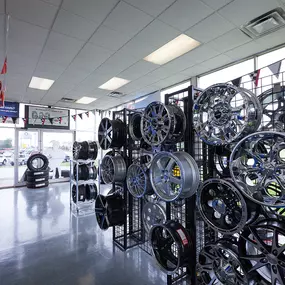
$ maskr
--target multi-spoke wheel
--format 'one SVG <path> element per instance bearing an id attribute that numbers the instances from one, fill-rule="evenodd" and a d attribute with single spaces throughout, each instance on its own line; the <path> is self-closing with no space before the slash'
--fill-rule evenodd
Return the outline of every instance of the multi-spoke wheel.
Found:
<path id="1" fill-rule="evenodd" d="M 121 155 L 113 156 L 109 155 L 105 155 L 101 163 L 101 177 L 105 184 L 108 184 L 116 182 L 121 182 L 125 179 L 126 175 L 126 164 L 122 156 Z"/>
<path id="2" fill-rule="evenodd" d="M 285 131 L 285 99 L 284 95 L 285 89 L 283 86 L 282 89 L 278 92 L 274 92 L 274 89 L 269 89 L 262 93 L 259 97 L 263 110 L 263 123 L 262 130 L 268 131 L 267 130 Z"/>
<path id="3" fill-rule="evenodd" d="M 231 234 L 236 233 L 243 229 L 248 219 L 247 205 L 245 200 L 238 189 L 234 185 L 234 184 L 228 181 L 220 179 L 209 179 L 204 182 L 199 189 L 197 195 L 197 202 L 198 208 L 202 217 L 207 224 L 214 229 L 224 234 Z"/>
<path id="4" fill-rule="evenodd" d="M 105 150 L 111 148 L 118 147 L 122 147 L 125 142 L 126 136 L 126 127 L 124 123 L 119 119 L 113 120 L 111 120 L 107 118 L 103 118 L 100 123 L 98 131 L 98 139 L 100 147 Z"/>
<path id="5" fill-rule="evenodd" d="M 151 228 L 150 235 L 150 240 L 152 249 L 152 253 L 161 269 L 167 273 L 172 274 L 178 271 L 181 267 L 185 267 L 189 265 L 189 262 L 193 253 L 193 242 L 191 238 L 188 233 L 182 225 L 175 221 L 171 220 L 164 223 L 166 224 L 155 225 Z"/>
<path id="6" fill-rule="evenodd" d="M 231 175 L 235 183 L 248 198 L 259 204 L 276 207 L 281 206 L 285 207 L 285 133 L 269 132 L 258 132 L 248 136 L 240 141 L 235 147 L 230 158 L 230 169 Z"/>
<path id="7" fill-rule="evenodd" d="M 105 230 L 112 226 L 121 225 L 124 223 L 125 219 L 125 210 L 124 201 L 122 197 L 119 193 L 115 192 L 111 194 L 106 195 L 108 196 L 101 195 L 101 194 L 97 196 L 95 203 L 95 213 L 96 217 L 99 227 L 103 230 Z"/>
<path id="8" fill-rule="evenodd" d="M 199 284 L 210 285 L 240 285 L 257 284 L 255 283 L 250 283 L 244 261 L 239 260 L 237 246 L 234 240 L 222 239 L 215 243 L 206 245 L 201 251 L 199 255 L 199 262 L 197 265 L 197 271 Z"/>
<path id="9" fill-rule="evenodd" d="M 165 152 L 160 152 L 154 156 L 150 168 L 150 177 L 152 186 L 154 190 L 158 197 L 167 202 L 173 201 L 179 198 L 187 198 L 193 195 L 196 191 L 198 187 L 199 183 L 199 170 L 197 165 L 195 161 L 188 153 L 184 152 L 177 152 L 173 153 Z"/>
<path id="10" fill-rule="evenodd" d="M 157 203 L 149 202 L 148 202 L 143 206 L 142 216 L 144 227 L 147 233 L 149 233 L 151 228 L 155 225 L 165 223 L 167 219 L 166 216 L 166 212 L 165 208 L 161 205 Z"/>
<path id="11" fill-rule="evenodd" d="M 127 187 L 129 191 L 134 197 L 139 198 L 143 197 L 145 195 L 151 195 L 153 194 L 153 190 L 150 182 L 149 175 L 149 171 L 145 169 L 142 165 L 135 164 L 131 164 L 128 169 L 126 177 Z"/>
<path id="12" fill-rule="evenodd" d="M 226 83 L 213 85 L 204 90 L 197 99 L 193 107 L 193 119 L 194 127 L 199 137 L 208 144 L 217 145 L 225 145 L 238 140 L 248 134 L 256 131 L 260 124 L 261 120 L 261 106 L 256 96 L 250 91 L 243 88 L 239 88 Z"/>
<path id="13" fill-rule="evenodd" d="M 278 221 L 269 219 L 261 221 L 257 224 L 245 228 L 239 239 L 239 256 L 241 260 L 245 260 L 250 262 L 250 266 L 248 269 L 248 273 L 257 272 L 262 279 L 268 284 L 277 285 L 285 285 L 285 224 Z"/>
<path id="14" fill-rule="evenodd" d="M 88 159 L 88 150 L 89 146 L 87 141 L 79 142 L 75 141 L 73 144 L 73 159 L 77 160 L 80 159 Z"/>

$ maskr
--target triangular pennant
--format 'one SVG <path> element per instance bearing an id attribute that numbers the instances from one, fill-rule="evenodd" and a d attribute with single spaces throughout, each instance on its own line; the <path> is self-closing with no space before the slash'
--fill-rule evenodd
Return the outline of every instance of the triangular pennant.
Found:
<path id="1" fill-rule="evenodd" d="M 237 87 L 240 87 L 242 77 L 239 77 L 237 78 L 233 80 L 232 79 L 232 84 Z"/>
<path id="2" fill-rule="evenodd" d="M 2 81 L 0 81 L 0 90 L 2 90 Z"/>
<path id="3" fill-rule="evenodd" d="M 53 125 L 53 118 L 49 118 L 50 124 Z"/>
<path id="4" fill-rule="evenodd" d="M 85 112 L 85 114 L 89 119 L 89 112 L 87 112 L 89 111 Z"/>
<path id="5" fill-rule="evenodd" d="M 18 117 L 12 117 L 13 124 L 16 124 L 18 119 Z"/>
<path id="6" fill-rule="evenodd" d="M 111 111 L 108 112 L 110 117 L 111 114 Z"/>
<path id="7" fill-rule="evenodd" d="M 4 107 L 5 103 L 5 94 L 3 90 L 1 90 L 0 93 L 0 107 Z"/>
<path id="8" fill-rule="evenodd" d="M 3 116 L 2 119 L 2 123 L 5 123 L 8 118 L 7 116 Z"/>
<path id="9" fill-rule="evenodd" d="M 22 119 L 24 123 L 25 125 L 27 121 L 27 119 L 26 118 L 22 118 Z"/>
<path id="10" fill-rule="evenodd" d="M 99 115 L 101 115 L 101 110 L 99 110 Z"/>
<path id="11" fill-rule="evenodd" d="M 274 75 L 278 78 L 279 78 L 280 68 L 281 70 L 281 65 L 282 61 L 280 61 L 275 63 L 274 63 L 268 66 L 268 67 Z"/>
<path id="12" fill-rule="evenodd" d="M 250 72 L 250 77 L 251 79 L 254 83 L 256 87 L 258 86 L 260 73 L 260 69 L 255 71 L 251 73 Z"/>
<path id="13" fill-rule="evenodd" d="M 1 74 L 6 74 L 7 72 L 7 56 L 4 61 L 4 63 L 2 69 Z"/>
<path id="14" fill-rule="evenodd" d="M 76 115 L 72 115 L 73 120 L 76 121 Z"/>
<path id="15" fill-rule="evenodd" d="M 58 118 L 60 125 L 62 122 L 62 117 L 60 117 Z"/>
<path id="16" fill-rule="evenodd" d="M 95 116 L 97 110 L 91 110 L 92 114 Z"/>
<path id="17" fill-rule="evenodd" d="M 80 118 L 81 120 L 82 118 L 82 114 L 78 114 L 78 115 Z"/>
<path id="18" fill-rule="evenodd" d="M 42 121 L 42 125 L 46 124 L 45 123 L 46 118 L 45 120 L 44 116 L 41 120 Z"/>

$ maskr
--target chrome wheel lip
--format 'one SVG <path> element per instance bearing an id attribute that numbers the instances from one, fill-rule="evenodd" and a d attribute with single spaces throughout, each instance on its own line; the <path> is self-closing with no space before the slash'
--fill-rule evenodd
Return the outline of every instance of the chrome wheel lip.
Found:
<path id="1" fill-rule="evenodd" d="M 247 205 L 245 200 L 240 192 L 235 186 L 233 182 L 221 179 L 213 178 L 214 179 L 209 179 L 204 182 L 199 188 L 197 192 L 197 205 L 199 212 L 201 215 L 203 219 L 209 226 L 215 230 L 224 234 L 232 234 L 240 232 L 243 229 L 247 222 L 248 218 L 248 214 Z M 205 188 L 212 184 L 220 184 L 226 187 L 231 190 L 238 199 L 241 204 L 241 216 L 240 220 L 235 227 L 234 227 L 230 229 L 226 229 L 219 227 L 212 221 L 208 218 L 204 212 L 203 206 L 202 203 L 202 195 Z M 218 198 L 221 199 L 221 197 Z"/>
<path id="2" fill-rule="evenodd" d="M 278 203 L 278 205 L 276 204 L 276 200 L 272 199 L 272 196 L 267 195 L 267 197 L 271 199 L 272 202 L 263 202 L 254 198 L 252 195 L 253 195 L 252 190 L 254 190 L 249 188 L 251 187 L 255 187 L 253 186 L 246 185 L 246 183 L 237 179 L 234 173 L 233 166 L 234 168 L 234 161 L 239 158 L 237 158 L 234 160 L 235 156 L 240 148 L 244 142 L 248 141 L 248 142 L 255 137 L 259 140 L 263 140 L 265 136 L 269 137 L 266 139 L 274 138 L 274 136 L 278 136 L 282 138 L 283 138 L 285 144 L 285 133 L 267 131 L 263 131 L 261 132 L 257 132 L 249 135 L 244 138 L 237 143 L 232 152 L 230 158 L 230 173 L 233 180 L 235 184 L 242 192 L 247 198 L 260 205 L 274 207 L 280 206 L 284 207 L 285 205 L 285 200 L 283 197 L 282 203 Z M 284 162 L 284 167 L 285 165 L 285 160 Z M 263 177 L 265 176 L 263 173 Z M 275 180 L 276 182 L 276 177 Z"/>
<path id="3" fill-rule="evenodd" d="M 110 184 L 116 182 L 123 182 L 126 176 L 126 164 L 122 156 L 121 155 L 113 156 L 109 155 L 105 155 L 101 163 L 101 177 L 105 184 Z"/>
<path id="4" fill-rule="evenodd" d="M 201 140 L 202 140 L 208 144 L 215 145 L 225 145 L 238 140 L 249 133 L 256 131 L 261 122 L 261 111 L 262 109 L 259 101 L 255 95 L 249 90 L 225 83 L 219 83 L 211 86 L 204 90 L 197 99 L 194 104 L 193 109 L 194 114 L 193 119 L 194 128 Z M 231 100 L 239 94 L 245 102 L 242 106 L 236 107 L 231 107 Z M 221 94 L 226 89 L 228 93 L 226 99 L 224 94 L 218 96 L 219 100 L 218 102 L 211 102 L 207 98 L 216 94 Z M 244 116 L 237 115 L 238 111 L 240 115 L 243 108 L 245 113 Z M 218 133 L 212 134 L 215 127 L 220 132 Z M 237 126 L 241 129 L 239 131 L 235 130 Z M 207 120 L 205 120 L 204 114 L 207 114 Z M 209 108 L 209 103 L 213 107 Z M 232 132 L 231 136 L 228 135 Z M 217 110 L 214 109 L 216 106 Z"/>

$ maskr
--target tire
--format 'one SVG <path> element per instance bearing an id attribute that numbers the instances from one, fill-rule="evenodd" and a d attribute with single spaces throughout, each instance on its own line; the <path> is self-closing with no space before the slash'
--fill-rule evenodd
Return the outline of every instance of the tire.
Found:
<path id="1" fill-rule="evenodd" d="M 41 171 L 32 171 L 27 169 L 26 171 L 26 175 L 29 176 L 33 177 L 44 176 L 48 176 L 49 174 L 49 169 Z"/>
<path id="2" fill-rule="evenodd" d="M 68 178 L 70 177 L 70 170 L 61 170 L 61 177 Z"/>
<path id="3" fill-rule="evenodd" d="M 91 200 L 95 200 L 97 197 L 98 193 L 96 184 L 87 184 L 86 187 L 86 200 L 90 201 Z"/>
<path id="4" fill-rule="evenodd" d="M 45 175 L 33 176 L 29 176 L 28 174 L 27 178 L 27 182 L 36 183 L 41 182 L 45 181 L 44 182 L 49 180 L 49 175 Z"/>
<path id="5" fill-rule="evenodd" d="M 27 162 L 27 166 L 29 170 L 37 172 L 40 171 L 47 170 L 49 163 L 48 158 L 44 155 L 40 153 L 36 154 L 35 154 L 29 157 Z M 40 167 L 34 167 L 33 162 L 35 159 L 39 159 L 43 161 L 43 165 Z"/>
<path id="6" fill-rule="evenodd" d="M 26 183 L 26 187 L 31 189 L 35 189 L 47 187 L 49 184 L 49 182 L 47 181 L 43 182 L 37 182 L 39 183 L 28 182 Z"/>

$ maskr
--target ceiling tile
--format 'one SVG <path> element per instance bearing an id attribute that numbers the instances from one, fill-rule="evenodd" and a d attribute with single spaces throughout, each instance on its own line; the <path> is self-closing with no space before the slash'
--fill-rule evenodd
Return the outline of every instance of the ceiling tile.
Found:
<path id="1" fill-rule="evenodd" d="M 44 96 L 47 92 L 47 91 L 40 90 L 28 88 L 27 89 L 25 93 L 23 93 L 23 98 L 25 98 L 25 100 L 32 100 L 34 102 L 39 102 Z"/>
<path id="2" fill-rule="evenodd" d="M 138 61 L 135 57 L 131 55 L 126 52 L 120 50 L 114 54 L 110 57 L 97 69 L 96 68 L 96 72 L 103 74 L 108 74 L 110 79 L 118 74 Z"/>
<path id="3" fill-rule="evenodd" d="M 193 61 L 193 57 L 191 53 L 192 52 L 189 52 L 185 54 L 176 59 L 172 60 L 171 62 L 167 63 L 164 65 L 162 66 L 166 69 L 169 69 L 173 71 L 173 73 L 179 72 L 194 65 L 197 62 Z"/>
<path id="4" fill-rule="evenodd" d="M 55 32 L 51 32 L 43 52 L 42 57 L 43 59 L 65 65 L 65 64 L 69 64 L 77 54 L 83 46 L 84 42 L 71 37 L 66 36 Z"/>
<path id="5" fill-rule="evenodd" d="M 158 68 L 158 65 L 145 61 L 141 60 L 143 61 L 140 61 L 131 66 L 119 74 L 118 77 L 125 78 L 123 79 L 133 80 L 137 79 L 142 76 Z"/>
<path id="6" fill-rule="evenodd" d="M 34 73 L 34 76 L 41 77 L 54 80 L 58 79 L 61 74 L 63 73 L 66 68 L 66 66 L 60 65 L 56 63 L 43 60 L 40 60 Z"/>
<path id="7" fill-rule="evenodd" d="M 71 13 L 61 9 L 59 13 L 53 26 L 53 30 L 60 33 L 77 38 L 81 40 L 88 40 L 95 31 L 96 29 L 100 24 L 93 21 L 88 20 L 80 16 L 75 15 Z"/>
<path id="8" fill-rule="evenodd" d="M 62 97 L 70 91 L 75 87 L 75 84 L 68 82 L 62 81 L 59 79 L 57 80 L 56 80 L 54 84 L 53 84 L 49 90 L 49 92 L 57 92 L 61 93 Z"/>
<path id="9" fill-rule="evenodd" d="M 226 55 L 235 60 L 240 60 L 244 58 L 254 54 L 257 52 L 264 50 L 264 49 L 262 45 L 258 45 L 256 42 L 252 41 L 233 49 L 225 53 Z"/>
<path id="10" fill-rule="evenodd" d="M 23 94 L 25 93 L 30 81 L 31 77 L 26 75 L 20 74 L 13 74 L 9 73 L 6 80 L 7 90 L 8 93 L 14 93 Z"/>
<path id="11" fill-rule="evenodd" d="M 251 1 L 245 0 L 235 0 L 220 10 L 219 11 L 220 14 L 233 23 L 237 26 L 240 26 L 257 17 L 279 6 L 280 6 L 277 0 L 249 0 Z"/>
<path id="12" fill-rule="evenodd" d="M 210 70 L 209 67 L 206 66 L 202 64 L 200 64 L 195 66 L 194 66 L 187 69 L 181 72 L 181 73 L 186 75 L 190 78 L 191 77 L 200 75 Z"/>
<path id="13" fill-rule="evenodd" d="M 5 0 L 0 0 L 0 14 L 4 14 L 5 12 Z"/>
<path id="14" fill-rule="evenodd" d="M 203 61 L 203 65 L 210 68 L 211 70 L 225 65 L 231 63 L 233 61 L 229 56 L 221 54 L 215 57 L 204 62 Z"/>
<path id="15" fill-rule="evenodd" d="M 227 32 L 235 28 L 235 26 L 231 23 L 216 13 L 211 15 L 194 26 L 185 32 L 186 34 L 195 39 L 203 43 L 209 42 L 211 40 L 217 37 L 222 35 Z"/>
<path id="16" fill-rule="evenodd" d="M 59 78 L 60 81 L 63 82 L 67 82 L 71 83 L 75 85 L 79 83 L 85 79 L 91 73 L 84 70 L 80 69 L 75 66 L 72 63 L 62 74 Z"/>
<path id="17" fill-rule="evenodd" d="M 214 49 L 219 51 L 223 53 L 234 48 L 242 45 L 250 41 L 252 39 L 243 33 L 238 29 L 234 29 L 208 43 L 208 45 Z"/>
<path id="18" fill-rule="evenodd" d="M 176 1 L 174 0 L 130 0 L 126 0 L 128 3 L 149 14 L 155 17 L 159 15 L 161 13 L 173 3 Z"/>
<path id="19" fill-rule="evenodd" d="M 72 12 L 73 13 L 91 20 L 101 23 L 114 7 L 118 2 L 118 0 L 81 0 L 80 1 L 76 0 L 64 0 L 63 3 L 62 7 L 67 10 Z"/>
<path id="20" fill-rule="evenodd" d="M 192 26 L 208 16 L 209 15 L 214 12 L 214 10 L 198 0 L 178 0 L 164 12 L 159 16 L 159 19 L 165 22 L 182 31 L 184 31 L 188 29 Z"/>
<path id="21" fill-rule="evenodd" d="M 128 34 L 128 35 L 133 36 L 138 33 L 142 29 L 154 19 L 145 13 L 124 2 L 120 2 L 105 20 L 104 25 L 117 31 Z"/>
<path id="22" fill-rule="evenodd" d="M 234 0 L 200 0 L 212 8 L 216 10 L 217 10 L 224 6 L 233 1 Z"/>
<path id="23" fill-rule="evenodd" d="M 8 65 L 8 72 L 13 74 L 13 73 L 17 74 L 16 73 L 27 75 L 31 77 L 36 67 L 37 63 L 37 58 L 33 57 L 32 58 L 24 57 L 18 54 L 12 53 L 10 50 L 8 53 L 9 62 Z"/>
<path id="24" fill-rule="evenodd" d="M 90 39 L 90 42 L 102 47 L 106 48 L 110 50 L 116 51 L 120 48 L 128 41 L 131 39 L 131 36 L 124 33 L 119 32 L 109 28 L 103 25 L 101 25 Z"/>
<path id="25" fill-rule="evenodd" d="M 159 81 L 155 83 L 155 85 L 161 87 L 159 88 L 163 88 L 170 87 L 172 85 L 179 83 L 189 78 L 190 77 L 184 74 L 178 74 L 180 73 L 173 75 L 169 77 Z"/>
<path id="26" fill-rule="evenodd" d="M 16 18 L 33 24 L 38 25 L 45 28 L 51 28 L 58 8 L 45 2 L 40 1 L 36 0 L 20 0 L 22 1 L 14 0 L 8 0 L 7 3 L 7 12 L 10 14 L 12 18 Z"/>
<path id="27" fill-rule="evenodd" d="M 45 96 L 41 99 L 40 104 L 51 106 L 58 105 L 56 104 L 58 101 L 57 99 L 53 99 L 47 96 Z"/>
<path id="28" fill-rule="evenodd" d="M 145 28 L 138 34 L 129 41 L 122 49 L 124 51 L 135 56 L 139 59 L 143 58 L 176 37 L 182 33 L 166 24 L 158 20 L 155 20 Z"/>
<path id="29" fill-rule="evenodd" d="M 48 3 L 56 6 L 60 6 L 60 5 L 62 1 L 63 0 L 42 0 L 40 1 L 47 2 Z"/>
<path id="30" fill-rule="evenodd" d="M 104 48 L 93 45 L 95 44 L 87 43 L 75 58 L 72 64 L 73 64 L 74 68 L 78 68 L 83 69 L 90 72 L 90 73 L 93 71 L 109 58 L 113 53 L 113 51 L 108 50 Z"/>

